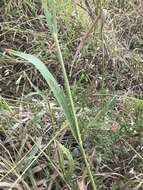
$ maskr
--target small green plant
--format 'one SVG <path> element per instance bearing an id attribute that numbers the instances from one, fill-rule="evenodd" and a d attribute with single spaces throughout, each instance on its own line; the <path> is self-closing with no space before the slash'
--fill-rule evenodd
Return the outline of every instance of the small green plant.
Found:
<path id="1" fill-rule="evenodd" d="M 69 150 L 70 149 L 65 148 L 61 143 L 57 142 L 58 152 L 59 161 L 60 169 L 61 169 L 63 174 L 66 181 L 69 182 L 70 185 L 72 177 L 75 167 L 75 164 L 72 156 Z M 68 161 L 68 165 L 66 166 L 65 167 L 64 158 L 66 157 Z"/>
<path id="2" fill-rule="evenodd" d="M 66 94 L 64 92 L 59 86 L 59 85 L 53 76 L 49 71 L 42 61 L 39 60 L 39 59 L 32 55 L 12 50 L 7 50 L 9 54 L 17 56 L 28 61 L 34 65 L 39 71 L 42 75 L 50 87 L 53 93 L 59 104 L 62 108 L 66 118 L 68 122 L 72 133 L 74 137 L 78 144 L 79 144 L 82 155 L 86 165 L 91 182 L 93 190 L 96 190 L 96 186 L 90 167 L 89 163 L 86 156 L 85 151 L 84 149 L 79 126 L 77 118 L 73 100 L 71 91 L 66 71 L 64 64 L 63 58 L 58 39 L 58 32 L 57 27 L 56 14 L 55 1 L 53 0 L 42 0 L 42 4 L 44 11 L 45 16 L 51 33 L 55 42 L 55 46 L 56 44 L 58 58 L 61 65 L 62 71 L 63 76 L 65 84 Z M 60 144 L 60 148 L 65 151 L 65 149 Z M 60 152 L 60 159 L 62 154 Z"/>

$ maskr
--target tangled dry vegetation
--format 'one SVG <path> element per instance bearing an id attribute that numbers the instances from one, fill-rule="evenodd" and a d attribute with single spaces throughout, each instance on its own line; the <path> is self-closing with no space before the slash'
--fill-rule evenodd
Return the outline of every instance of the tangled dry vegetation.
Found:
<path id="1" fill-rule="evenodd" d="M 143 122 L 143 4 L 141 0 L 121 1 L 110 0 L 103 2 L 102 0 L 103 22 L 95 25 L 92 31 L 90 30 L 97 15 L 95 1 L 74 1 L 62 0 L 57 9 L 57 17 L 59 33 L 59 39 L 75 103 L 84 146 L 97 186 L 98 190 L 143 190 Z M 84 190 L 91 189 L 88 173 L 81 155 L 79 145 L 75 141 L 71 133 L 67 127 L 67 123 L 61 109 L 58 105 L 47 85 L 37 70 L 25 61 L 11 57 L 5 53 L 5 49 L 13 49 L 28 53 L 34 54 L 42 60 L 57 79 L 61 86 L 63 86 L 63 78 L 56 54 L 56 48 L 50 33 L 42 10 L 40 1 L 24 0 L 2 0 L 0 3 L 0 83 L 1 81 L 0 91 L 1 95 L 0 100 L 0 189 L 35 190 L 61 190 L 75 189 Z M 83 39 L 86 39 L 82 47 L 79 52 L 80 45 Z M 81 3 L 81 7 L 76 4 Z"/>

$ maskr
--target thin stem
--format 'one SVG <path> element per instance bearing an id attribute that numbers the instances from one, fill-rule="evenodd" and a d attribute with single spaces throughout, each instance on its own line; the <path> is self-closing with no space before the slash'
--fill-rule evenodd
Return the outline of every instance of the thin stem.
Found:
<path id="1" fill-rule="evenodd" d="M 54 34 L 53 35 L 56 45 L 57 49 L 57 51 L 59 59 L 62 69 L 63 76 L 64 78 L 66 91 L 69 99 L 73 114 L 75 123 L 76 130 L 77 134 L 78 142 L 82 141 L 81 140 L 80 136 L 80 132 L 77 119 L 74 106 L 73 100 L 70 87 L 69 82 L 66 71 L 64 63 L 63 58 L 60 47 L 57 35 L 56 33 Z"/>
<path id="2" fill-rule="evenodd" d="M 93 189 L 93 190 L 97 190 L 94 179 L 93 180 L 93 176 L 91 172 L 90 166 L 87 159 L 84 148 L 83 147 L 83 143 L 81 137 L 81 135 L 79 127 L 77 118 L 76 114 L 73 100 L 71 91 L 68 78 L 67 75 L 64 63 L 62 54 L 59 43 L 57 35 L 57 33 L 54 33 L 53 36 L 54 39 L 56 44 L 57 50 L 58 55 L 59 59 L 62 69 L 63 76 L 64 78 L 66 91 L 69 99 L 73 114 L 75 123 L 75 126 L 77 134 L 77 140 L 79 144 L 81 150 L 85 163 L 86 166 L 88 171 L 91 182 Z"/>

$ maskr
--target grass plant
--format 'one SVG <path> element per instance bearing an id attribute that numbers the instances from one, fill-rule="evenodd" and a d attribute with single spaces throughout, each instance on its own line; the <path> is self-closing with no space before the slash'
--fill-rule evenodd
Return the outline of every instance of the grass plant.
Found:
<path id="1" fill-rule="evenodd" d="M 103 190 L 135 190 L 143 189 L 143 156 L 142 152 L 143 140 L 143 99 L 142 34 L 143 28 L 142 21 L 142 1 L 89 0 L 76 1 L 62 0 L 1 0 L 0 5 L 0 108 L 0 190 L 10 190 L 14 189 L 21 190 L 88 190 L 94 189 Z"/>
<path id="2" fill-rule="evenodd" d="M 83 146 L 83 142 L 82 142 L 80 130 L 78 122 L 74 105 L 71 91 L 66 71 L 64 64 L 63 58 L 58 39 L 58 35 L 56 18 L 55 1 L 51 0 L 42 0 L 42 4 L 49 28 L 54 39 L 56 45 L 59 61 L 61 65 L 63 77 L 65 82 L 66 96 L 56 81 L 53 76 L 48 70 L 44 64 L 39 59 L 32 55 L 27 54 L 11 50 L 6 50 L 9 54 L 13 55 L 18 56 L 32 63 L 40 72 L 46 81 L 49 85 L 53 93 L 59 104 L 62 108 L 67 119 L 69 123 L 71 131 L 76 140 L 80 147 L 88 172 L 91 182 L 93 190 L 96 190 L 96 187 L 93 175 L 92 174 Z"/>

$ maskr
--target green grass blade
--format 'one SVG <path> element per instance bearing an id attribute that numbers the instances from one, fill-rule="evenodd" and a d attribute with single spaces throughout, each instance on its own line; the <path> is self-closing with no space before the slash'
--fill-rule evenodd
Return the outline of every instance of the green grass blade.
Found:
<path id="1" fill-rule="evenodd" d="M 53 93 L 59 104 L 62 108 L 67 119 L 71 130 L 73 135 L 77 140 L 77 137 L 75 129 L 75 124 L 71 110 L 72 110 L 69 103 L 68 99 L 65 95 L 63 91 L 59 86 L 59 85 L 53 76 L 49 71 L 43 62 L 34 56 L 29 54 L 24 53 L 12 50 L 8 50 L 9 53 L 11 54 L 22 58 L 33 64 L 36 68 L 41 74 L 46 81 Z"/>
<path id="2" fill-rule="evenodd" d="M 47 22 L 50 30 L 51 34 L 56 33 L 57 33 L 57 25 L 56 18 L 55 5 L 55 1 L 53 0 L 47 0 L 49 1 L 45 0 L 42 0 L 42 8 L 43 6 L 44 13 L 46 17 Z"/>
<path id="3" fill-rule="evenodd" d="M 10 107 L 6 101 L 5 100 L 5 99 L 0 96 L 0 111 L 6 110 L 12 113 L 12 111 Z"/>
<path id="4" fill-rule="evenodd" d="M 68 149 L 63 145 L 61 143 L 57 142 L 58 147 L 59 159 L 60 167 L 63 172 L 65 176 L 65 179 L 70 182 L 73 174 L 74 173 L 75 165 L 73 158 L 69 150 L 70 149 Z M 65 168 L 65 157 L 68 161 L 68 167 L 66 166 Z"/>
<path id="5" fill-rule="evenodd" d="M 96 122 L 97 123 L 101 116 L 105 115 L 108 111 L 112 109 L 112 108 L 115 104 L 117 100 L 117 96 L 114 96 L 111 100 L 102 106 L 102 108 L 98 111 L 96 117 L 95 115 L 94 121 L 93 119 L 90 123 L 89 121 L 88 127 L 95 126 Z"/>

